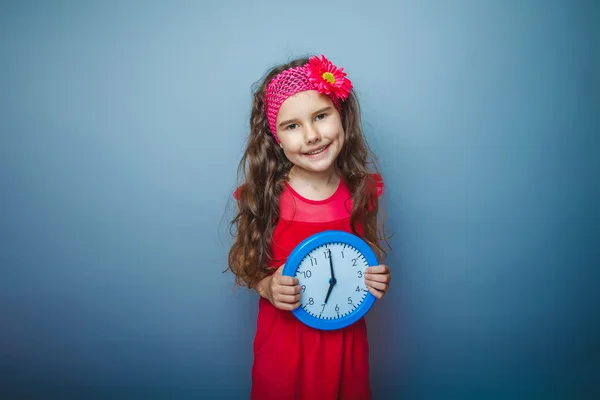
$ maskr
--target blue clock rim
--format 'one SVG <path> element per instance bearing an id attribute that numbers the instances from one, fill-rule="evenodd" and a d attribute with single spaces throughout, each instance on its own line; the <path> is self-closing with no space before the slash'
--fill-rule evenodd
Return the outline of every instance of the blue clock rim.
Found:
<path id="1" fill-rule="evenodd" d="M 300 263 L 306 256 L 311 251 L 319 246 L 334 242 L 343 243 L 352 246 L 365 256 L 368 266 L 375 266 L 379 263 L 375 254 L 368 244 L 356 235 L 344 231 L 336 230 L 327 230 L 312 235 L 305 239 L 298 245 L 294 249 L 290 254 L 284 266 L 282 274 L 288 276 L 295 276 L 295 273 Z M 309 314 L 301 306 L 291 311 L 300 321 L 313 328 L 323 330 L 335 330 L 343 328 L 356 322 L 368 312 L 377 298 L 367 291 L 367 296 L 360 306 L 347 316 L 333 320 L 325 320 L 317 318 Z"/>

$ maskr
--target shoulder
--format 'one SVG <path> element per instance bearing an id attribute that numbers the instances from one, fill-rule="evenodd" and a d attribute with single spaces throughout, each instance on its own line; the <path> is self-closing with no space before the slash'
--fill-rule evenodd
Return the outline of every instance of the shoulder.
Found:
<path id="1" fill-rule="evenodd" d="M 374 185 L 374 188 L 376 192 L 377 197 L 381 197 L 383 194 L 384 188 L 384 184 L 382 176 L 380 174 L 372 173 L 370 176 L 372 185 Z"/>
<path id="2" fill-rule="evenodd" d="M 244 185 L 240 185 L 242 186 L 238 186 L 233 192 L 232 196 L 233 196 L 235 200 L 239 200 L 239 199 L 244 188 Z"/>
<path id="3" fill-rule="evenodd" d="M 383 194 L 384 190 L 384 184 L 382 176 L 380 174 L 372 173 L 368 175 L 368 181 L 366 187 L 366 195 L 368 199 L 368 208 L 371 212 L 375 207 L 375 205 Z"/>

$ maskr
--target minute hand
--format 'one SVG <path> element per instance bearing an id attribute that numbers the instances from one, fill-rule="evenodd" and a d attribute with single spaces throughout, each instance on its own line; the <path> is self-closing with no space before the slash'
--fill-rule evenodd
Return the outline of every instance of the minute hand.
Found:
<path id="1" fill-rule="evenodd" d="M 332 262 L 332 258 L 331 251 L 332 250 L 328 249 L 329 255 L 329 259 L 331 278 L 333 284 L 337 283 L 335 277 Z"/>

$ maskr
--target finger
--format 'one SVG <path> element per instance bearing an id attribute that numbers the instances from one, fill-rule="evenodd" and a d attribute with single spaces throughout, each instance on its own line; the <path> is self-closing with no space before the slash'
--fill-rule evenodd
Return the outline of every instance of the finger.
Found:
<path id="1" fill-rule="evenodd" d="M 388 272 L 390 268 L 385 265 L 381 264 L 381 265 L 367 267 L 365 271 L 366 273 L 379 274 L 384 274 Z"/>
<path id="2" fill-rule="evenodd" d="M 375 281 L 365 280 L 365 284 L 370 287 L 372 287 L 378 290 L 384 291 L 387 290 L 389 284 Z"/>
<path id="3" fill-rule="evenodd" d="M 274 275 L 277 275 L 282 276 L 285 265 L 285 264 L 280 265 L 282 266 L 277 267 L 276 271 L 275 271 Z"/>
<path id="4" fill-rule="evenodd" d="M 282 294 L 275 294 L 274 297 L 275 301 L 288 304 L 292 304 L 298 302 L 301 298 L 301 294 L 292 295 Z"/>
<path id="5" fill-rule="evenodd" d="M 381 291 L 379 291 L 369 286 L 368 285 L 368 289 L 370 293 L 374 296 L 379 299 L 381 299 L 385 293 Z"/>
<path id="6" fill-rule="evenodd" d="M 296 295 L 300 293 L 302 289 L 301 286 L 297 285 L 292 286 L 280 285 L 282 286 L 277 286 L 274 288 L 274 292 L 278 294 L 287 295 Z"/>
<path id="7" fill-rule="evenodd" d="M 280 309 L 285 310 L 291 311 L 299 307 L 300 305 L 300 301 L 293 303 L 288 303 L 276 302 L 276 307 Z"/>
<path id="8" fill-rule="evenodd" d="M 365 280 L 370 280 L 378 282 L 388 282 L 392 279 L 391 278 L 389 274 L 375 274 L 369 273 L 365 274 Z"/>
<path id="9" fill-rule="evenodd" d="M 284 276 L 280 275 L 273 278 L 273 283 L 277 285 L 288 286 L 295 286 L 299 284 L 298 278 L 290 276 Z"/>

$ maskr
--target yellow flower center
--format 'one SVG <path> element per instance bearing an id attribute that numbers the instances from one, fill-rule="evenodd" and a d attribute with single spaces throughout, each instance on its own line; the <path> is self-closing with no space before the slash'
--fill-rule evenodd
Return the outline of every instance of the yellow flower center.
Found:
<path id="1" fill-rule="evenodd" d="M 323 73 L 322 77 L 330 83 L 333 84 L 335 83 L 335 78 L 333 74 L 329 72 L 324 72 L 326 73 Z"/>

